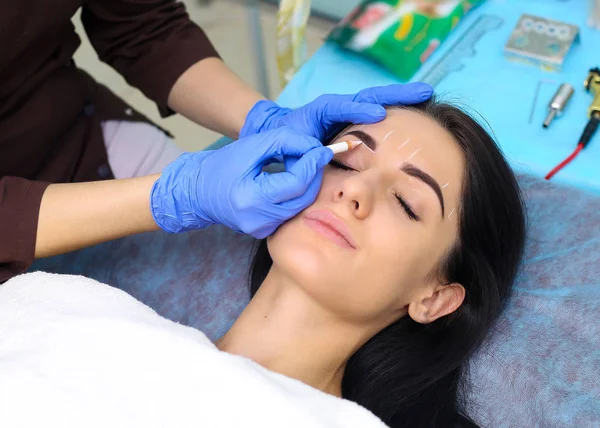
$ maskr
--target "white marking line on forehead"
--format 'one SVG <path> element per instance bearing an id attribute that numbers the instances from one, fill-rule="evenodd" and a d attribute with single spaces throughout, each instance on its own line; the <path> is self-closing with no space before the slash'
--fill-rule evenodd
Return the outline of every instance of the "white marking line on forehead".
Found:
<path id="1" fill-rule="evenodd" d="M 383 138 L 382 141 L 385 142 L 388 137 L 393 133 L 396 131 L 394 130 L 389 131 Z"/>
<path id="2" fill-rule="evenodd" d="M 411 155 L 410 155 L 408 159 L 410 160 L 414 158 L 421 150 L 421 148 L 416 149 Z"/>
<path id="3" fill-rule="evenodd" d="M 399 150 L 403 147 L 408 143 L 410 142 L 410 138 L 408 138 L 408 139 L 399 146 L 398 146 L 397 150 Z"/>
<path id="4" fill-rule="evenodd" d="M 443 189 L 445 189 L 447 186 L 448 188 L 449 182 L 447 182 L 447 183 L 440 187 Z"/>
<path id="5" fill-rule="evenodd" d="M 448 216 L 448 219 L 450 219 L 453 214 L 454 214 L 455 210 L 454 207 Z"/>

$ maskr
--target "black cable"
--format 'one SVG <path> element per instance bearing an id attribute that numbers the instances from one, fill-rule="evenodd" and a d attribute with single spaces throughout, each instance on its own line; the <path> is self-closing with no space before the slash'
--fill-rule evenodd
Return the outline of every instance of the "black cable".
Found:
<path id="1" fill-rule="evenodd" d="M 585 127 L 581 137 L 580 136 L 579 144 L 582 144 L 584 148 L 588 145 L 593 136 L 597 129 L 600 124 L 600 111 L 595 111 Z"/>
<path id="2" fill-rule="evenodd" d="M 545 176 L 545 180 L 549 180 L 557 173 L 574 159 L 589 143 L 600 124 L 600 111 L 595 111 L 592 115 L 585 128 L 580 138 L 577 146 L 574 152 L 551 171 Z"/>

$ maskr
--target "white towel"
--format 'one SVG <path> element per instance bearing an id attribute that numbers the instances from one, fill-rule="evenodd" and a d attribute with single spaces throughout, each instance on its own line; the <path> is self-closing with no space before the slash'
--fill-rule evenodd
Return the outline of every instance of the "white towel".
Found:
<path id="1" fill-rule="evenodd" d="M 380 428 L 385 426 L 377 417 L 354 403 L 325 394 L 298 381 L 270 371 L 247 359 L 219 351 L 200 331 L 166 320 L 124 292 L 86 278 L 35 273 L 19 276 L 0 286 L 0 427 L 78 427 L 144 427 L 262 427 L 307 427 Z"/>

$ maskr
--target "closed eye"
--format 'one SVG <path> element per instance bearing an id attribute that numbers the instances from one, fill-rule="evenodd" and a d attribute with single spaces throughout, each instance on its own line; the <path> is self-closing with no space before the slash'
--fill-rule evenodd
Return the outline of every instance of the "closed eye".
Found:
<path id="1" fill-rule="evenodd" d="M 409 204 L 404 200 L 400 194 L 395 194 L 395 196 L 400 204 L 403 208 L 405 211 L 407 215 L 411 220 L 418 221 L 421 219 L 418 215 L 417 216 Z"/>
<path id="2" fill-rule="evenodd" d="M 330 161 L 330 165 L 335 168 L 338 169 L 340 169 L 346 171 L 358 171 L 334 159 Z"/>
<path id="3" fill-rule="evenodd" d="M 398 201 L 405 211 L 407 215 L 411 220 L 418 221 L 420 220 L 420 216 L 416 215 L 411 206 L 403 199 L 401 195 L 396 193 L 394 195 Z M 329 163 L 333 167 L 345 171 L 358 171 L 334 159 Z"/>

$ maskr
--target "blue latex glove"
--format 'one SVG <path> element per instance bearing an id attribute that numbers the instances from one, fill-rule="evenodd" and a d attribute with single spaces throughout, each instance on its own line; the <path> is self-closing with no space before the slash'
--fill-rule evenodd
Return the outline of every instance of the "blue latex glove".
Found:
<path id="1" fill-rule="evenodd" d="M 333 152 L 324 146 L 316 139 L 299 133 L 286 127 L 282 128 L 241 139 L 218 150 L 184 154 L 168 166 L 154 185 L 151 194 L 151 210 L 155 221 L 163 230 L 172 233 L 202 228 L 215 224 L 222 224 L 236 231 L 263 238 L 273 233 L 281 223 L 291 218 L 314 202 L 320 189 L 323 167 L 333 159 Z M 295 160 L 287 163 L 287 172 L 271 174 L 262 171 L 263 166 L 270 160 L 279 156 Z"/>
<path id="2" fill-rule="evenodd" d="M 323 141 L 334 135 L 340 128 L 340 124 L 352 123 L 363 124 L 376 123 L 386 118 L 386 112 L 383 106 L 417 104 L 428 100 L 433 95 L 433 89 L 430 85 L 423 83 L 412 83 L 405 85 L 396 84 L 387 86 L 367 88 L 355 94 L 349 95 L 323 95 L 302 107 L 295 109 L 284 108 L 271 101 L 263 100 L 254 105 L 246 117 L 246 121 L 239 135 L 243 137 L 275 129 L 282 126 L 287 126 L 295 130 Z"/>

